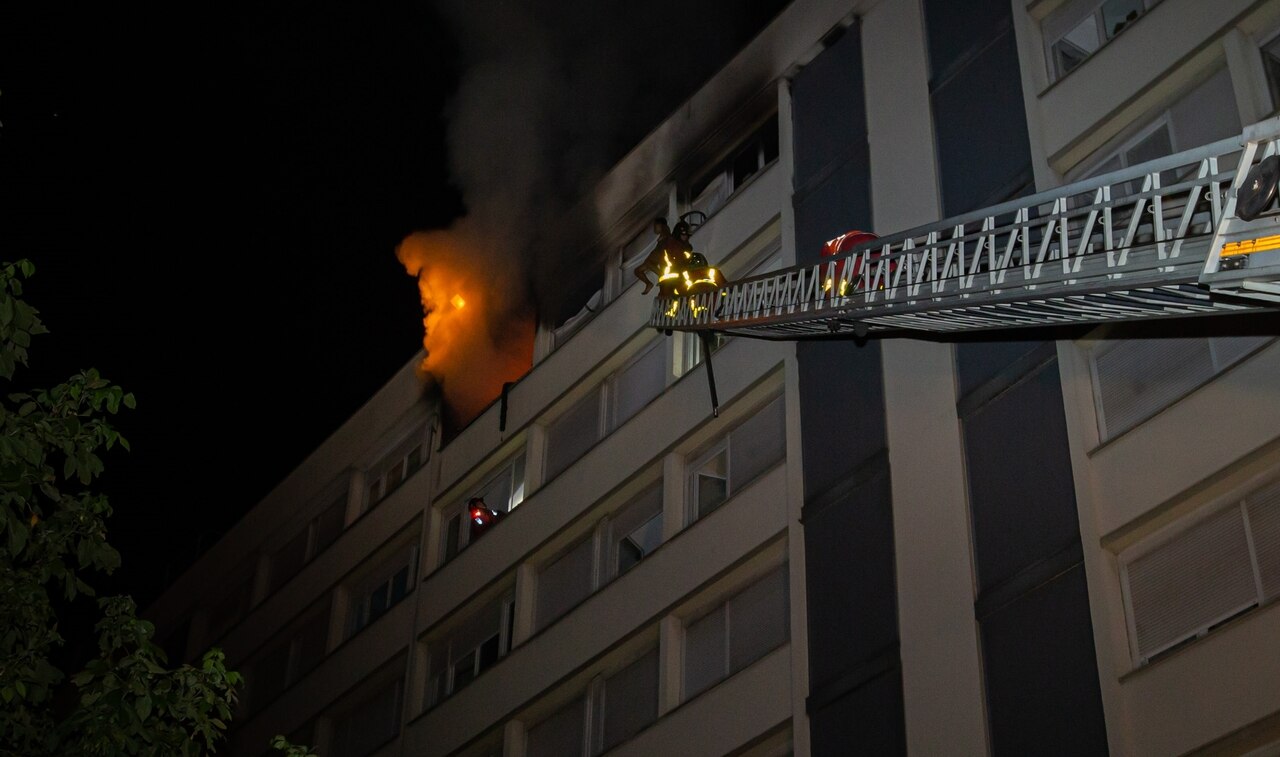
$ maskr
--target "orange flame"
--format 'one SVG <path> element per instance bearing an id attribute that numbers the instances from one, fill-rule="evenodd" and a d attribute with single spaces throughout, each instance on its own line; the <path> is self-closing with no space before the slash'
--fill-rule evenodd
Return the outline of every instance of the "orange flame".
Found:
<path id="1" fill-rule="evenodd" d="M 409 274 L 417 277 L 424 311 L 426 357 L 419 369 L 439 383 L 451 427 L 457 430 L 478 416 L 501 392 L 504 382 L 514 381 L 527 372 L 532 363 L 534 321 L 524 304 L 524 290 L 501 271 L 485 271 L 479 262 L 493 257 L 474 254 L 464 235 L 454 232 L 419 232 L 406 237 L 397 248 L 397 255 Z"/>

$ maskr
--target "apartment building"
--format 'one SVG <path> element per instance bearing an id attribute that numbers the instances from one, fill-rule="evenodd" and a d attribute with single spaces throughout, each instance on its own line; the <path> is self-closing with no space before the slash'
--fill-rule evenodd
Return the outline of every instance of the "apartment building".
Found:
<path id="1" fill-rule="evenodd" d="M 824 241 L 855 228 L 889 234 L 1226 139 L 1280 111 L 1280 0 L 797 0 L 607 175 L 587 201 L 602 220 L 600 289 L 578 315 L 540 327 L 532 371 L 446 445 L 409 364 L 201 559 L 148 612 L 179 657 L 218 644 L 247 677 L 230 751 L 257 756 L 276 732 L 332 755 L 807 754 L 1280 754 L 1280 320 L 1272 313 L 923 338 L 773 341 L 731 337 L 711 341 L 720 412 L 710 405 L 704 342 L 647 327 L 652 305 L 629 272 L 653 246 L 652 217 L 706 213 L 691 242 L 731 279 L 817 260 Z M 481 532 L 469 523 L 473 497 L 504 515 Z"/>

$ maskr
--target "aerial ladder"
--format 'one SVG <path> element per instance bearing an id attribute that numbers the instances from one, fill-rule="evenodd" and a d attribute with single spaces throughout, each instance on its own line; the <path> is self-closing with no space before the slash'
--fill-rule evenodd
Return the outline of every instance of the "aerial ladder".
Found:
<path id="1" fill-rule="evenodd" d="M 1243 135 L 859 244 L 841 256 L 748 277 L 708 291 L 658 296 L 649 323 L 658 330 L 697 333 L 705 339 L 715 332 L 763 339 L 798 339 L 850 335 L 859 338 L 917 331 L 944 333 L 1128 321 L 1280 309 L 1280 214 L 1275 201 L 1280 174 L 1280 120 L 1279 116 L 1245 128 Z"/>

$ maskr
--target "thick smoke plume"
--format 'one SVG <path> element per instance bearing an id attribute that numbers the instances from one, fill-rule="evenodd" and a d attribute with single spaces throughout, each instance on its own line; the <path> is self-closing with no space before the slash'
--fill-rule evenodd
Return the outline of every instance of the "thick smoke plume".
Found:
<path id="1" fill-rule="evenodd" d="M 462 69 L 456 96 L 448 108 L 450 165 L 467 213 L 446 231 L 416 233 L 405 239 L 397 253 L 411 275 L 419 276 L 427 315 L 425 370 L 441 384 L 446 402 L 464 424 L 498 394 L 480 373 L 505 371 L 496 386 L 527 371 L 536 316 L 555 322 L 583 305 L 574 298 L 593 275 L 597 281 L 606 252 L 597 243 L 599 224 L 585 195 L 608 167 L 709 76 L 765 20 L 785 3 L 775 0 L 768 10 L 729 14 L 670 0 L 547 3 L 534 0 L 442 0 L 439 7 L 458 39 Z M 465 308 L 451 308 L 449 286 L 467 289 Z"/>

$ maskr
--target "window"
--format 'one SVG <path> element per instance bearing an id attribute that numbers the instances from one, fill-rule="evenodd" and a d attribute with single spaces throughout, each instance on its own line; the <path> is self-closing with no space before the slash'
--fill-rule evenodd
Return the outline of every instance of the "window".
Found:
<path id="1" fill-rule="evenodd" d="M 596 570 L 596 537 L 592 534 L 571 548 L 564 554 L 542 569 L 538 575 L 536 621 L 538 628 L 545 627 L 590 595 L 598 584 Z"/>
<path id="2" fill-rule="evenodd" d="M 715 684 L 741 670 L 786 641 L 789 637 L 787 568 L 782 566 L 697 619 L 686 625 L 684 639 L 684 699 L 690 699 Z"/>
<path id="3" fill-rule="evenodd" d="M 785 457 L 785 431 L 783 399 L 780 395 L 744 421 L 723 439 L 699 455 L 689 467 L 689 496 L 691 521 L 709 514 Z"/>
<path id="4" fill-rule="evenodd" d="M 329 752 L 336 757 L 364 757 L 372 753 L 379 747 L 395 738 L 399 734 L 402 690 L 402 679 L 396 680 L 379 688 L 358 704 L 334 719 L 332 746 Z"/>
<path id="5" fill-rule="evenodd" d="M 535 622 L 537 629 L 545 628 L 611 580 L 634 567 L 662 543 L 662 489 L 660 479 L 598 523 L 591 533 L 542 568 L 538 575 Z"/>
<path id="6" fill-rule="evenodd" d="M 1271 112 L 1272 116 L 1280 107 L 1280 36 L 1276 36 L 1262 46 L 1260 51 L 1271 97 Z"/>
<path id="7" fill-rule="evenodd" d="M 473 498 L 480 497 L 489 508 L 503 514 L 508 513 L 522 503 L 525 495 L 525 455 L 523 449 L 505 463 L 482 485 L 471 494 L 442 511 L 441 550 L 441 565 L 449 561 L 470 544 L 472 535 L 471 522 L 466 513 L 469 501 Z"/>
<path id="8" fill-rule="evenodd" d="M 348 618 L 348 638 L 360 631 L 400 602 L 414 587 L 417 563 L 417 545 L 409 545 L 397 551 L 375 571 L 358 583 L 352 593 L 351 607 Z"/>
<path id="9" fill-rule="evenodd" d="M 779 154 L 778 121 L 775 114 L 733 151 L 728 158 L 691 183 L 688 188 L 688 208 L 692 211 L 701 211 L 709 217 L 726 204 L 730 197 L 745 185 L 748 180 L 777 158 Z"/>
<path id="10" fill-rule="evenodd" d="M 218 640 L 247 614 L 251 606 L 253 576 L 250 574 L 233 583 L 233 588 L 209 610 L 206 628 L 206 641 L 210 642 Z M 251 558 L 245 561 L 251 564 L 255 560 Z"/>
<path id="11" fill-rule="evenodd" d="M 1099 161 L 1086 163 L 1091 166 L 1082 176 L 1094 176 L 1132 166 L 1239 134 L 1241 126 L 1228 69 L 1223 67 L 1205 81 L 1190 90 L 1167 109 L 1157 114 L 1139 130 L 1114 149 Z M 1137 179 L 1113 190 L 1114 195 L 1139 192 L 1142 187 L 1142 179 Z M 1162 184 L 1168 185 L 1180 179 L 1173 171 L 1161 175 Z"/>
<path id="12" fill-rule="evenodd" d="M 529 729 L 526 736 L 526 757 L 586 755 L 598 755 L 624 742 L 655 721 L 657 716 L 658 666 L 658 648 L 653 648 L 612 675 L 597 677 L 586 690 L 554 713 Z"/>
<path id="13" fill-rule="evenodd" d="M 271 649 L 252 664 L 245 681 L 250 687 L 250 705 L 253 711 L 259 711 L 317 665 L 324 657 L 326 653 L 330 605 L 327 598 L 306 613 L 305 618 L 284 633 L 285 640 Z"/>
<path id="14" fill-rule="evenodd" d="M 1235 616 L 1280 597 L 1280 481 L 1272 481 L 1224 509 L 1181 529 L 1177 534 L 1152 546 L 1139 546 L 1133 556 L 1121 556 L 1121 579 L 1127 606 L 1131 643 L 1139 664 L 1144 664 L 1184 643 L 1203 636 Z"/>
<path id="15" fill-rule="evenodd" d="M 619 275 L 621 283 L 616 291 L 623 292 L 639 281 L 634 272 L 637 267 L 642 264 L 657 245 L 658 237 L 654 232 L 652 222 L 646 222 L 644 226 L 626 243 L 622 247 L 620 253 L 620 263 L 621 269 Z M 661 216 L 660 212 L 654 216 Z M 654 276 L 650 275 L 651 281 Z"/>
<path id="16" fill-rule="evenodd" d="M 662 543 L 663 532 L 662 491 L 658 484 L 647 489 L 618 511 L 611 521 L 611 548 L 610 567 L 614 575 L 621 575 L 636 565 Z"/>
<path id="17" fill-rule="evenodd" d="M 1089 352 L 1100 441 L 1109 440 L 1145 421 L 1273 340 L 1262 336 L 1235 336 L 1229 337 L 1115 340 L 1102 343 Z"/>
<path id="18" fill-rule="evenodd" d="M 654 339 L 625 364 L 548 425 L 545 478 L 549 481 L 579 459 L 606 435 L 621 426 L 663 392 L 666 385 L 666 358 L 663 340 Z"/>
<path id="19" fill-rule="evenodd" d="M 428 644 L 428 666 L 425 702 L 427 708 L 432 707 L 465 687 L 509 652 L 511 647 L 514 618 L 514 597 L 509 594 L 490 603 L 463 621 L 444 637 Z"/>
<path id="20" fill-rule="evenodd" d="M 366 509 L 371 509 L 401 485 L 426 462 L 428 446 L 429 426 L 416 430 L 366 473 L 368 490 Z"/>
<path id="21" fill-rule="evenodd" d="M 1096 0 L 1079 0 L 1067 4 L 1046 18 L 1044 27 L 1053 78 L 1060 78 L 1077 67 L 1104 44 L 1129 26 L 1160 0 L 1105 0 L 1100 3 Z"/>
<path id="22" fill-rule="evenodd" d="M 552 422 L 547 429 L 545 480 L 549 481 L 586 453 L 601 437 L 601 408 L 602 386 L 597 386 Z"/>
<path id="23" fill-rule="evenodd" d="M 277 550 L 270 559 L 269 584 L 268 594 L 274 593 L 337 538 L 344 528 L 346 504 L 345 490 L 321 513 L 312 519 L 288 542 Z"/>

